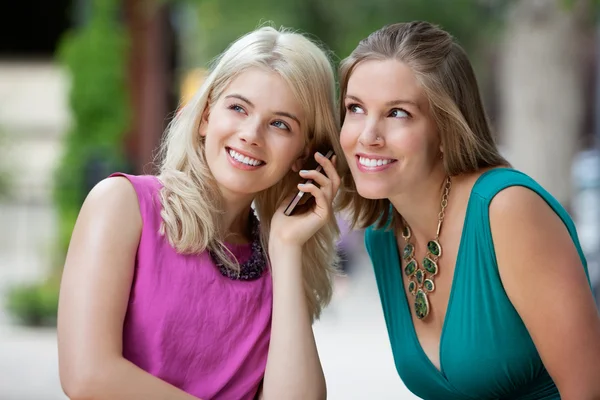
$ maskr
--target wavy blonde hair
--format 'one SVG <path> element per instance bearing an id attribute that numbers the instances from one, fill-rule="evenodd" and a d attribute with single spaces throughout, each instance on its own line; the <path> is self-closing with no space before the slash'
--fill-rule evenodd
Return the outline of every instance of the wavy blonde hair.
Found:
<path id="1" fill-rule="evenodd" d="M 428 99 L 432 116 L 436 123 L 444 153 L 443 163 L 447 174 L 451 176 L 477 171 L 481 168 L 510 165 L 499 153 L 482 103 L 476 78 L 470 62 L 465 52 L 449 33 L 430 23 L 422 21 L 387 25 L 360 41 L 356 48 L 340 65 L 340 115 L 342 122 L 346 113 L 344 102 L 350 77 L 358 64 L 370 60 L 396 60 L 404 63 L 411 68 Z M 365 199 L 358 194 L 351 175 L 348 171 L 342 177 L 342 185 L 339 207 L 350 211 L 351 225 L 363 228 L 375 224 L 380 228 L 391 222 L 390 226 L 401 227 L 401 219 L 397 212 L 393 211 L 389 199 Z"/>
<path id="2" fill-rule="evenodd" d="M 204 141 L 199 132 L 203 112 L 217 100 L 231 81 L 241 73 L 251 68 L 259 68 L 277 73 L 286 81 L 305 111 L 306 144 L 311 154 L 325 146 L 333 148 L 336 154 L 343 154 L 339 145 L 339 118 L 336 111 L 335 83 L 333 67 L 325 51 L 301 34 L 282 29 L 278 30 L 271 27 L 262 27 L 240 38 L 216 59 L 204 83 L 195 95 L 178 113 L 168 128 L 161 150 L 160 178 L 164 186 L 160 193 L 162 205 L 162 232 L 177 251 L 184 254 L 199 253 L 208 249 L 216 253 L 230 268 L 239 269 L 239 265 L 229 256 L 224 244 L 225 233 L 221 227 L 222 213 L 220 192 L 206 162 Z M 336 241 L 339 231 L 334 216 L 304 245 L 302 265 L 307 302 L 313 319 L 318 318 L 322 309 L 330 300 L 332 293 L 331 279 L 338 263 Z M 284 199 L 295 191 L 300 179 L 297 173 L 290 171 L 280 182 L 258 194 L 254 201 L 256 212 L 261 222 L 261 241 L 264 249 L 268 249 L 270 223 L 273 215 Z"/>

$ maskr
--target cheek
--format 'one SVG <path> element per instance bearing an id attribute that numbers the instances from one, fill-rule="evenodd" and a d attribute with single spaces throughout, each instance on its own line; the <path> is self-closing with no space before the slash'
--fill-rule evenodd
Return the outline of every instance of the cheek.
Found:
<path id="1" fill-rule="evenodd" d="M 292 140 L 277 140 L 277 143 L 272 143 L 275 145 L 271 147 L 271 153 L 276 155 L 278 160 L 278 164 L 287 172 L 291 168 L 298 158 L 302 157 L 305 146 L 304 140 L 299 138 L 295 138 Z"/>
<path id="2" fill-rule="evenodd" d="M 430 130 L 429 127 L 422 124 L 413 124 L 415 125 L 396 126 L 392 129 L 389 130 L 390 134 L 386 136 L 386 141 L 388 145 L 390 145 L 399 150 L 407 156 L 414 156 L 423 157 L 430 153 L 431 146 L 436 146 L 435 133 Z"/>
<path id="3" fill-rule="evenodd" d="M 440 139 L 436 127 L 430 124 L 423 127 L 422 133 L 420 136 L 420 143 L 419 145 L 424 153 L 428 158 L 432 159 L 436 159 L 439 157 L 440 145 Z"/>
<path id="4" fill-rule="evenodd" d="M 412 154 L 421 155 L 427 152 L 427 147 L 426 143 L 420 135 L 416 134 L 408 133 L 410 134 L 398 135 L 393 136 L 387 140 L 393 141 L 395 147 L 402 150 L 403 153 L 407 154 Z"/>
<path id="5" fill-rule="evenodd" d="M 215 110 L 211 115 L 209 119 L 208 124 L 206 128 L 206 134 L 207 138 L 214 137 L 213 140 L 236 132 L 237 128 L 239 125 L 239 119 L 234 115 L 230 115 L 231 111 L 227 110 Z"/>
<path id="6" fill-rule="evenodd" d="M 345 153 L 349 153 L 353 151 L 354 147 L 355 146 L 360 135 L 360 131 L 356 125 L 349 123 L 345 122 L 341 128 L 340 137 L 340 142 L 341 146 Z"/>

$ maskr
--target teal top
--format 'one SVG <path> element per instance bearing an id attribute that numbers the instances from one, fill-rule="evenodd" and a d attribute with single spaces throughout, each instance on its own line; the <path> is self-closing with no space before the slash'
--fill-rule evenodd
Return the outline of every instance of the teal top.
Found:
<path id="1" fill-rule="evenodd" d="M 473 188 L 469 198 L 448 305 L 440 341 L 439 355 L 441 371 L 433 365 L 421 347 L 414 329 L 410 307 L 405 294 L 396 239 L 393 230 L 368 228 L 365 237 L 366 247 L 372 261 L 397 371 L 407 388 L 422 399 L 560 399 L 558 390 L 545 368 L 525 325 L 506 294 L 499 275 L 489 222 L 489 206 L 492 199 L 499 191 L 511 186 L 525 186 L 540 195 L 564 222 L 576 247 L 587 275 L 587 264 L 579 242 L 573 221 L 560 203 L 531 178 L 513 169 L 501 168 L 488 171 L 480 176 Z"/>

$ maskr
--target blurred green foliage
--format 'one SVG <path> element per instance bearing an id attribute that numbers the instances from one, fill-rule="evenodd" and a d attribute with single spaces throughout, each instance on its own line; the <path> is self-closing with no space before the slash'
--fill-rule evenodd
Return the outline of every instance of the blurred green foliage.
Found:
<path id="1" fill-rule="evenodd" d="M 19 323 L 30 326 L 51 326 L 56 324 L 57 311 L 58 309 L 59 285 L 57 279 L 52 279 L 41 283 L 37 283 L 18 286 L 9 289 L 7 299 L 7 310 Z"/>
<path id="2" fill-rule="evenodd" d="M 570 8 L 574 7 L 579 3 L 587 5 L 589 5 L 590 9 L 594 11 L 592 12 L 597 15 L 597 14 L 600 10 L 600 0 L 561 0 L 562 4 L 568 8 Z"/>
<path id="3" fill-rule="evenodd" d="M 69 101 L 73 119 L 73 125 L 66 137 L 66 150 L 56 174 L 55 198 L 59 213 L 60 235 L 60 245 L 63 251 L 66 250 L 77 215 L 90 186 L 96 182 L 90 182 L 95 170 L 112 170 L 105 165 L 119 166 L 124 165 L 123 151 L 124 139 L 129 127 L 131 113 L 127 89 L 127 62 L 126 55 L 128 42 L 126 30 L 119 21 L 120 0 L 93 0 L 89 21 L 84 26 L 68 33 L 61 42 L 58 55 L 59 59 L 70 72 L 71 82 Z"/>
<path id="4" fill-rule="evenodd" d="M 453 34 L 468 51 L 472 51 L 482 44 L 499 25 L 508 2 L 492 0 L 368 0 L 256 0 L 252 2 L 233 0 L 161 0 L 174 2 L 193 4 L 198 22 L 198 43 L 192 44 L 202 46 L 203 62 L 214 57 L 225 49 L 228 44 L 243 34 L 255 28 L 262 22 L 273 21 L 276 26 L 281 25 L 294 28 L 313 35 L 328 46 L 339 58 L 343 58 L 351 52 L 362 38 L 386 24 L 414 20 L 427 20 L 440 26 Z"/>

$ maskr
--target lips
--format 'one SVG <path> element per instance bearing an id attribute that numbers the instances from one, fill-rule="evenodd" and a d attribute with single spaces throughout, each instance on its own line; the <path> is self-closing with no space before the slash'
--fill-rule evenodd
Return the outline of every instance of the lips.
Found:
<path id="1" fill-rule="evenodd" d="M 391 158 L 387 158 L 379 156 L 375 156 L 362 154 L 356 154 L 356 161 L 358 169 L 362 172 L 377 172 L 385 170 L 393 165 L 398 160 Z"/>
<path id="2" fill-rule="evenodd" d="M 386 165 L 395 161 L 394 159 L 383 159 L 379 158 L 379 159 L 363 157 L 358 157 L 358 162 L 362 165 L 366 167 L 374 167 L 379 166 Z"/>
<path id="3" fill-rule="evenodd" d="M 238 162 L 246 165 L 251 167 L 255 167 L 260 166 L 266 164 L 264 161 L 254 157 L 246 153 L 244 153 L 239 150 L 227 147 L 226 149 L 231 158 Z"/>

